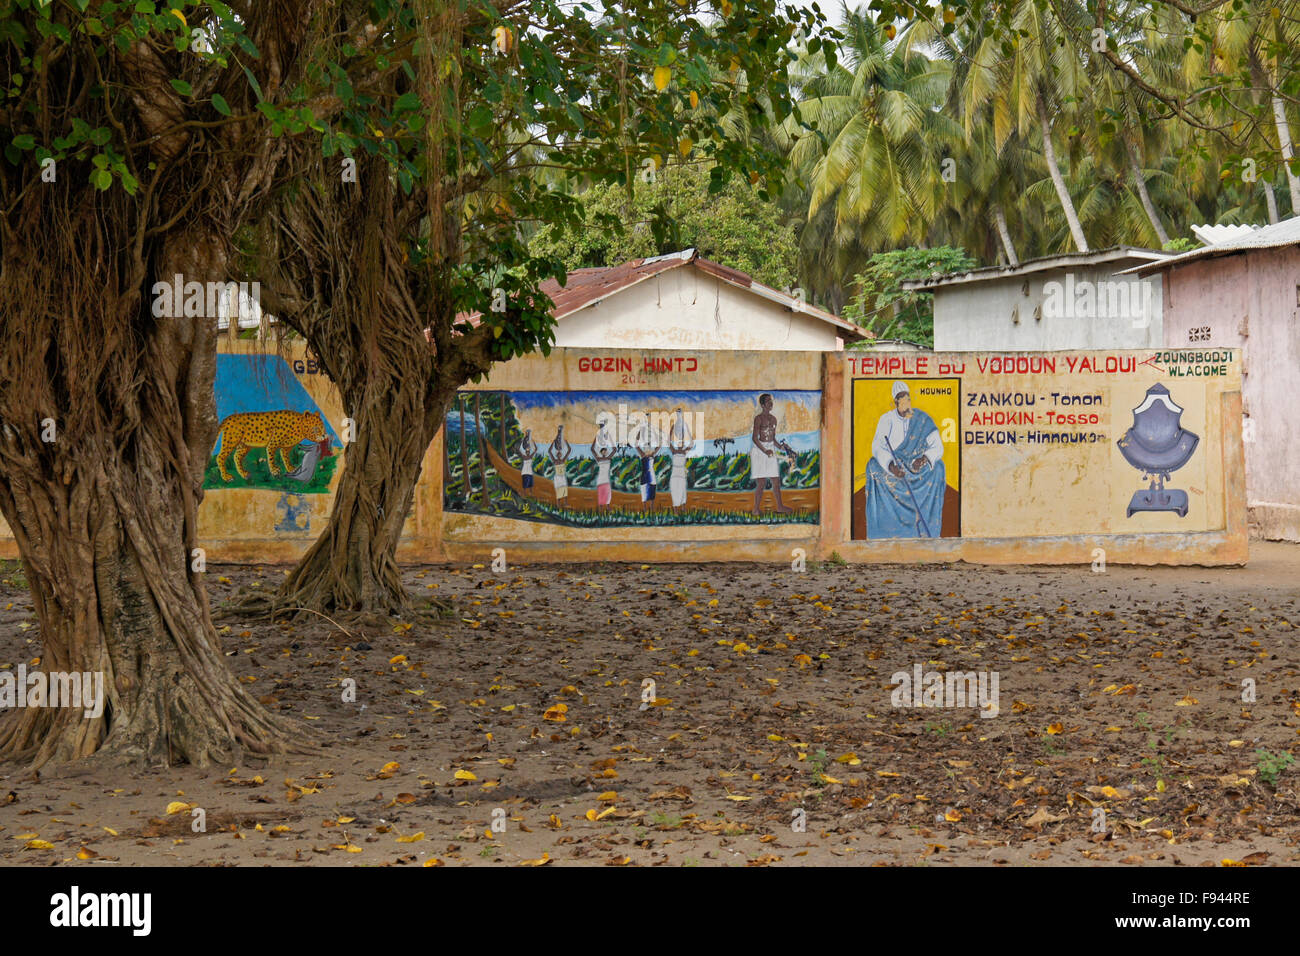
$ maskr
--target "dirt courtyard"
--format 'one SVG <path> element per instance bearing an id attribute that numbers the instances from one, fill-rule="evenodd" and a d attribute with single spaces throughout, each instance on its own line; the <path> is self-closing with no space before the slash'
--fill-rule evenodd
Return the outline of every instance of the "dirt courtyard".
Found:
<path id="1" fill-rule="evenodd" d="M 291 624 L 231 619 L 222 607 L 251 589 L 274 587 L 283 567 L 208 567 L 209 594 L 231 667 L 267 707 L 296 718 L 321 750 L 312 756 L 149 771 L 0 767 L 0 863 L 44 865 L 893 865 L 1286 865 L 1300 862 L 1300 767 L 1287 763 L 1300 738 L 1300 547 L 1255 542 L 1245 569 L 1005 568 L 934 564 L 909 566 L 605 565 L 409 568 L 405 578 L 419 610 L 403 622 L 346 631 L 319 617 Z M 11 562 L 0 592 L 0 667 L 36 666 L 39 625 Z M 892 690 L 899 674 L 982 674 L 985 706 Z M 433 611 L 429 598 L 452 603 L 453 613 Z"/>

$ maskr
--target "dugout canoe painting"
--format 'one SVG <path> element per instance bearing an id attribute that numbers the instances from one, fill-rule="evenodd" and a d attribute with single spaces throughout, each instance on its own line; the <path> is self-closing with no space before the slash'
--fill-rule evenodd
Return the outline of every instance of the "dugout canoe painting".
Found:
<path id="1" fill-rule="evenodd" d="M 611 391 L 467 391 L 460 393 L 447 414 L 444 434 L 443 511 L 486 515 L 577 527 L 794 524 L 818 524 L 820 506 L 820 439 L 821 393 L 815 390 Z"/>

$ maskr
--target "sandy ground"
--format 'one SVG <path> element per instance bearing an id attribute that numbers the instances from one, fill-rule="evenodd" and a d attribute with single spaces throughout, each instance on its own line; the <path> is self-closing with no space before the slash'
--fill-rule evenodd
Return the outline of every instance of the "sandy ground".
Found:
<path id="1" fill-rule="evenodd" d="M 485 567 L 409 568 L 406 582 L 421 607 L 432 597 L 452 602 L 454 614 L 423 612 L 387 627 L 344 630 L 318 617 L 292 625 L 223 618 L 222 606 L 250 589 L 272 587 L 285 571 L 274 567 L 211 567 L 209 589 L 232 668 L 268 706 L 295 718 L 322 750 L 307 758 L 123 772 L 0 767 L 0 863 L 30 865 L 777 865 L 1285 865 L 1300 862 L 1300 765 L 1268 771 L 1300 742 L 1300 547 L 1256 543 L 1246 569 L 994 568 L 959 565 L 788 568 L 750 565 L 575 565 L 493 571 Z M 998 672 L 998 714 L 985 719 L 977 707 L 894 707 L 894 674 L 921 670 Z M 0 665 L 11 667 L 39 656 L 39 629 L 27 595 L 11 580 L 0 586 Z M 1254 681 L 1254 702 L 1242 701 L 1245 679 Z"/>

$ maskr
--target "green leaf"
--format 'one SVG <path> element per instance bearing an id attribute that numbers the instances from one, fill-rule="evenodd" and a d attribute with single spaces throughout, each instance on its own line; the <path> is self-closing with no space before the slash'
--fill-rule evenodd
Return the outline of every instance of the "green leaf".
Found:
<path id="1" fill-rule="evenodd" d="M 259 83 L 253 74 L 246 66 L 240 65 L 253 90 L 258 100 L 262 100 L 262 92 Z"/>
<path id="2" fill-rule="evenodd" d="M 21 134 L 13 138 L 12 144 L 20 150 L 30 150 L 34 148 L 35 144 L 35 139 L 33 134 Z"/>
<path id="3" fill-rule="evenodd" d="M 97 169 L 91 174 L 90 181 L 98 190 L 105 191 L 111 187 L 113 177 L 109 171 L 102 169 Z"/>
<path id="4" fill-rule="evenodd" d="M 182 96 L 188 97 L 192 95 L 192 87 L 188 82 L 177 79 L 171 79 L 169 82 L 173 89 Z"/>
<path id="5" fill-rule="evenodd" d="M 224 97 L 218 93 L 214 93 L 211 98 L 212 107 L 223 115 L 228 116 L 232 115 L 231 109 Z"/>

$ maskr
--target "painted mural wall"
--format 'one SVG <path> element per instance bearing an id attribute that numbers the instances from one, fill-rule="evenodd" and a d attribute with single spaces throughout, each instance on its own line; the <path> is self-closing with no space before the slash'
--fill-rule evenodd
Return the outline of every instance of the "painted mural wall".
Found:
<path id="1" fill-rule="evenodd" d="M 1009 538 L 1220 531 L 1226 528 L 1222 395 L 1240 390 L 1240 353 L 1230 348 L 1132 352 L 962 353 L 901 353 L 845 357 L 851 378 L 852 538 L 856 540 L 939 538 Z"/>
<path id="2" fill-rule="evenodd" d="M 641 352 L 606 350 L 556 349 L 548 359 L 533 355 L 498 367 L 486 383 L 465 389 L 449 412 L 443 434 L 442 487 L 443 533 L 447 541 L 499 540 L 545 542 L 581 541 L 604 535 L 621 539 L 678 541 L 805 537 L 819 533 L 822 495 L 822 356 L 818 353 Z"/>
<path id="3" fill-rule="evenodd" d="M 775 561 L 810 560 L 1088 563 L 1099 546 L 1113 563 L 1242 563 L 1247 559 L 1240 350 L 1207 347 L 1115 352 L 988 353 L 651 351 L 563 349 L 513 360 L 459 394 L 428 452 L 399 554 L 401 560 L 487 562 L 502 547 L 511 565 L 540 561 Z M 293 561 L 313 543 L 328 517 L 344 464 L 349 433 L 337 393 L 300 344 L 278 352 L 245 342 L 223 344 L 217 367 L 216 400 L 220 424 L 207 462 L 198 538 L 210 561 Z M 14 542 L 0 524 L 0 557 L 15 557 Z"/>
<path id="4" fill-rule="evenodd" d="M 1260 250 L 1190 262 L 1167 270 L 1164 324 L 1167 349 L 1237 349 L 1243 358 L 1243 436 L 1245 443 L 1248 509 L 1253 533 L 1265 539 L 1300 541 L 1300 417 L 1294 413 L 1297 372 L 1300 368 L 1300 302 L 1297 298 L 1297 277 L 1300 273 L 1300 249 L 1291 247 Z"/>
<path id="5" fill-rule="evenodd" d="M 219 426 L 204 477 L 205 496 L 199 512 L 200 535 L 208 542 L 313 541 L 324 525 L 342 467 L 344 444 L 341 433 L 344 419 L 335 390 L 302 345 L 290 345 L 282 352 L 243 341 L 224 344 L 216 365 L 215 396 Z"/>

